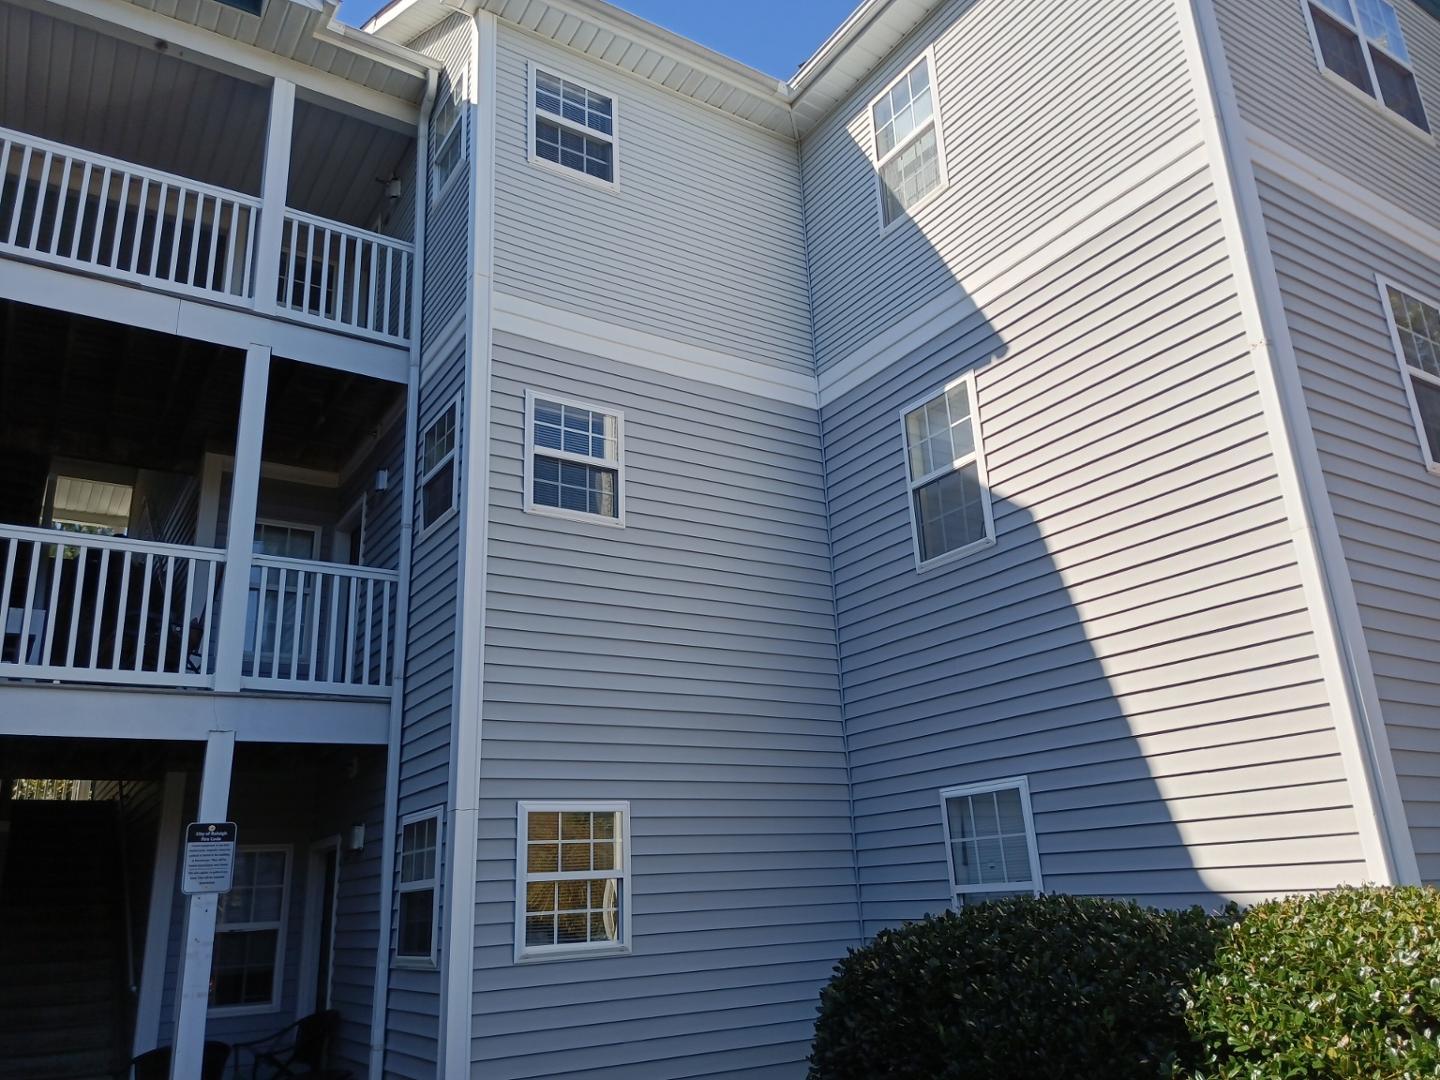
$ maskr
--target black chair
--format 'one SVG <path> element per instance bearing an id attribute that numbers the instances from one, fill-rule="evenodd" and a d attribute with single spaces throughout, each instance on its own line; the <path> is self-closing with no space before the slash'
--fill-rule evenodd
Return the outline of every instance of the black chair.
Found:
<path id="1" fill-rule="evenodd" d="M 351 1071 L 327 1069 L 325 1063 L 327 1050 L 337 1031 L 340 1019 L 339 1011 L 327 1010 L 309 1015 L 264 1038 L 236 1045 L 237 1050 L 246 1050 L 253 1055 L 252 1080 L 283 1080 L 287 1078 L 309 1077 L 313 1080 L 350 1080 Z"/>
<path id="2" fill-rule="evenodd" d="M 135 1080 L 169 1080 L 173 1048 L 165 1046 L 144 1053 L 132 1059 Z M 225 1068 L 231 1053 L 231 1046 L 222 1042 L 208 1040 L 204 1043 L 201 1080 L 223 1080 Z"/>

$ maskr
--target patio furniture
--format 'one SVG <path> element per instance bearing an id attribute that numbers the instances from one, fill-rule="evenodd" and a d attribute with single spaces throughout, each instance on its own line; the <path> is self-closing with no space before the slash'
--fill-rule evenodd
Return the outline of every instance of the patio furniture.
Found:
<path id="1" fill-rule="evenodd" d="M 267 1037 L 236 1045 L 235 1050 L 247 1050 L 253 1057 L 251 1080 L 283 1080 L 287 1078 L 311 1077 L 315 1080 L 350 1080 L 351 1071 L 325 1068 L 327 1048 L 338 1030 L 340 1015 L 336 1010 L 326 1010 L 304 1017 Z M 236 1067 L 238 1074 L 239 1064 L 238 1057 Z"/>
<path id="2" fill-rule="evenodd" d="M 143 1053 L 132 1060 L 134 1080 L 169 1080 L 173 1048 L 166 1046 Z M 225 1068 L 231 1053 L 231 1046 L 223 1042 L 207 1040 L 204 1044 L 202 1063 L 201 1080 L 223 1080 Z"/>

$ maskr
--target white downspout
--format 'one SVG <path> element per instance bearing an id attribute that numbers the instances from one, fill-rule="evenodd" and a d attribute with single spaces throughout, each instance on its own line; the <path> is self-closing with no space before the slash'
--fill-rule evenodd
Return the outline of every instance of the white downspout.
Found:
<path id="1" fill-rule="evenodd" d="M 427 73 L 425 94 L 421 106 L 415 157 L 414 240 L 411 334 L 406 392 L 405 435 L 396 624 L 397 634 L 386 768 L 378 937 L 370 1035 L 369 1078 L 376 1080 L 383 1078 L 390 964 L 390 931 L 393 907 L 400 755 L 404 708 L 405 670 L 408 641 L 408 615 L 412 566 L 415 460 L 417 451 L 419 391 L 423 310 L 426 225 L 429 197 L 429 117 L 438 85 L 437 71 L 432 69 Z"/>

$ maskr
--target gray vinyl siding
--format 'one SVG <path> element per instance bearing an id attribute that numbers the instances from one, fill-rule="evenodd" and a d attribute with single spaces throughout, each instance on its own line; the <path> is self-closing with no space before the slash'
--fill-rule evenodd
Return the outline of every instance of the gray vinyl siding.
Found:
<path id="1" fill-rule="evenodd" d="M 802 146 L 817 363 L 822 371 L 845 359 L 872 338 L 979 271 L 1061 213 L 1120 176 L 1138 160 L 1184 137 L 1196 119 L 1173 0 L 1115 0 L 1101 5 L 981 0 L 950 0 L 937 10 Z M 933 43 L 950 185 L 911 221 L 903 221 L 881 236 L 872 151 L 870 101 Z"/>
<path id="2" fill-rule="evenodd" d="M 794 144 L 610 68 L 601 66 L 502 24 L 497 59 L 495 271 L 496 289 L 567 311 L 763 363 L 810 370 L 810 342 L 797 154 Z M 612 188 L 529 162 L 528 60 L 617 97 L 617 185 Z"/>
<path id="3" fill-rule="evenodd" d="M 1440 295 L 1440 269 L 1433 252 L 1423 253 L 1279 177 L 1261 171 L 1259 179 L 1266 222 L 1317 446 L 1356 597 L 1409 825 L 1424 881 L 1440 882 L 1440 616 L 1440 477 L 1428 472 L 1393 349 L 1376 276 L 1433 299 Z"/>
<path id="4" fill-rule="evenodd" d="M 1323 73 L 1317 62 L 1301 0 L 1214 0 L 1240 112 L 1248 122 L 1272 137 L 1276 137 L 1434 225 L 1440 225 L 1440 207 L 1434 195 L 1440 187 L 1440 145 L 1407 123 Z M 1440 22 L 1412 0 L 1391 0 L 1400 18 L 1432 129 L 1440 130 Z"/>
<path id="5" fill-rule="evenodd" d="M 477 1074 L 495 1080 L 582 1075 L 599 1080 L 695 1076 L 803 1077 L 817 991 L 857 930 L 817 420 L 813 409 L 777 403 L 500 334 L 495 350 L 491 444 L 492 478 L 475 963 L 474 1050 Z M 630 799 L 634 955 L 535 965 L 513 963 L 517 802 L 523 799 Z M 523 394 L 526 387 L 617 409 L 625 415 L 628 522 L 622 530 L 522 511 Z"/>
<path id="6" fill-rule="evenodd" d="M 1156 905 L 1213 904 L 1364 880 L 1365 869 L 1262 409 L 1209 175 L 1198 170 L 1114 226 L 1057 252 L 1043 270 L 823 411 L 842 661 L 867 932 L 949 904 L 938 792 L 948 787 L 1026 775 L 1031 787 L 1044 887 L 1049 891 L 1128 896 Z M 998 543 L 978 557 L 921 575 L 913 564 L 899 409 L 975 367 Z"/>
<path id="7" fill-rule="evenodd" d="M 467 146 L 464 161 L 443 191 L 429 191 L 426 197 L 431 200 L 427 211 L 422 333 L 422 342 L 428 350 L 460 309 L 468 280 L 469 199 L 468 180 L 474 160 L 474 117 L 466 115 L 463 136 Z M 468 87 L 472 24 L 466 16 L 455 13 L 409 44 L 411 48 L 438 58 L 445 66 L 438 85 L 436 103 L 464 80 Z M 430 146 L 433 155 L 435 134 L 432 129 Z M 422 120 L 430 124 L 433 115 Z"/>

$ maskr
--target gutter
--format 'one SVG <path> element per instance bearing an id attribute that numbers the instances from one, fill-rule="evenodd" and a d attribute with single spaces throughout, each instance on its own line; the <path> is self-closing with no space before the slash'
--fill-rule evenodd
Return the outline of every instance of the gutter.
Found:
<path id="1" fill-rule="evenodd" d="M 394 903 L 400 759 L 404 709 L 405 667 L 408 648 L 410 590 L 414 529 L 416 465 L 426 230 L 427 226 L 429 163 L 429 115 L 438 87 L 437 69 L 427 70 L 416 145 L 414 233 L 415 256 L 412 272 L 412 332 L 406 390 L 404 469 L 399 559 L 400 573 L 396 618 L 397 636 L 386 769 L 378 938 L 370 1033 L 369 1077 L 373 1080 L 383 1079 L 390 968 L 391 923 Z"/>

